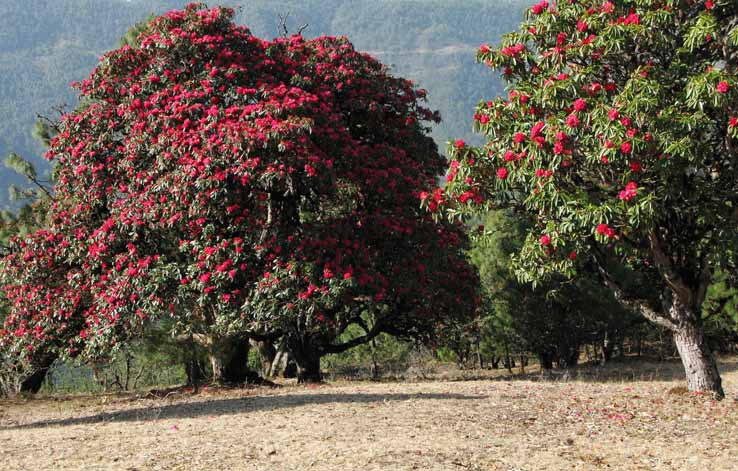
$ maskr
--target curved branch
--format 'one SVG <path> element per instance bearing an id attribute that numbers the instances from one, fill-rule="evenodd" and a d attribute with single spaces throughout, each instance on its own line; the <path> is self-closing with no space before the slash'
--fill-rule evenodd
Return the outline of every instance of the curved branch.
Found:
<path id="1" fill-rule="evenodd" d="M 377 322 L 366 334 L 352 339 L 342 344 L 334 345 L 327 345 L 323 347 L 323 352 L 328 353 L 341 353 L 351 348 L 368 342 L 378 336 L 382 331 L 382 322 Z"/>
<path id="2" fill-rule="evenodd" d="M 638 312 L 644 317 L 655 324 L 673 331 L 677 329 L 677 324 L 657 312 L 649 306 L 647 300 L 634 299 L 627 297 L 625 291 L 610 273 L 605 269 L 603 261 L 599 258 L 603 255 L 596 248 L 594 258 L 597 265 L 598 271 L 605 286 L 612 291 L 615 298 L 620 304 L 628 309 Z"/>

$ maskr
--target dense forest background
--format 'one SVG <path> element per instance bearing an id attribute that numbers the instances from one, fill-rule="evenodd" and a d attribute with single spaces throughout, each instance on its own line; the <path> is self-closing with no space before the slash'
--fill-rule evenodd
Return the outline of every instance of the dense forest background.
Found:
<path id="1" fill-rule="evenodd" d="M 474 62 L 475 49 L 483 42 L 495 43 L 502 34 L 515 28 L 532 0 L 452 0 L 224 0 L 217 3 L 238 8 L 237 23 L 247 25 L 256 36 L 270 39 L 280 34 L 279 17 L 288 13 L 287 26 L 294 33 L 304 24 L 308 25 L 303 34 L 310 37 L 324 35 L 347 35 L 359 49 L 370 53 L 392 68 L 394 73 L 411 79 L 428 91 L 431 108 L 440 110 L 444 121 L 434 131 L 434 137 L 441 147 L 450 138 L 462 138 L 476 143 L 471 127 L 473 110 L 479 99 L 496 95 L 502 90 L 501 84 L 488 68 Z M 117 47 L 119 40 L 130 26 L 155 14 L 182 7 L 191 1 L 185 0 L 0 0 L 0 158 L 14 151 L 36 164 L 42 174 L 50 169 L 42 156 L 42 147 L 30 134 L 38 114 L 53 115 L 55 107 L 63 105 L 70 109 L 76 105 L 76 94 L 69 84 L 87 76 L 102 53 Z M 6 189 L 11 183 L 25 183 L 9 169 L 0 168 L 0 208 L 11 206 Z"/>

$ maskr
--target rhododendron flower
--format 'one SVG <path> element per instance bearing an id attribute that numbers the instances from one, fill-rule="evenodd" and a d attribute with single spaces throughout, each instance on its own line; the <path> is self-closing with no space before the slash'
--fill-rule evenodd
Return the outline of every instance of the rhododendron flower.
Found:
<path id="1" fill-rule="evenodd" d="M 615 5 L 610 1 L 605 1 L 602 5 L 600 9 L 601 12 L 606 13 L 612 13 L 615 9 Z"/>
<path id="2" fill-rule="evenodd" d="M 515 57 L 519 56 L 525 49 L 525 45 L 520 43 L 514 45 L 506 47 L 501 50 L 501 54 L 506 56 Z"/>
<path id="3" fill-rule="evenodd" d="M 531 129 L 530 134 L 531 138 L 535 138 L 538 137 L 545 125 L 545 123 L 541 122 L 537 122 Z"/>
<path id="4" fill-rule="evenodd" d="M 626 186 L 624 190 L 620 191 L 619 195 L 619 199 L 625 201 L 629 201 L 634 198 L 637 194 L 637 189 L 638 187 L 636 183 L 631 181 Z"/>
<path id="5" fill-rule="evenodd" d="M 549 5 L 548 1 L 546 0 L 542 0 L 542 1 L 532 7 L 531 10 L 535 15 L 539 15 L 541 14 L 548 9 Z"/>
<path id="6" fill-rule="evenodd" d="M 575 111 L 581 112 L 582 111 L 586 110 L 587 106 L 587 101 L 583 99 L 579 99 L 575 100 L 573 107 Z"/>
<path id="7" fill-rule="evenodd" d="M 634 13 L 631 13 L 624 19 L 623 24 L 626 25 L 636 25 L 640 24 L 640 19 L 638 15 Z"/>
<path id="8" fill-rule="evenodd" d="M 598 234 L 607 236 L 609 238 L 613 238 L 615 235 L 615 230 L 606 224 L 602 223 L 597 226 L 596 231 Z"/>

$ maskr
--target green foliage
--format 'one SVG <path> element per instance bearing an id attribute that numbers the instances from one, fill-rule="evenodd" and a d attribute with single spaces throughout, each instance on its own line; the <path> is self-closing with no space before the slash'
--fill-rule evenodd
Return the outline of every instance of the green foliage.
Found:
<path id="1" fill-rule="evenodd" d="M 137 23 L 133 26 L 123 35 L 119 41 L 118 45 L 119 47 L 128 46 L 134 48 L 139 47 L 138 38 L 139 34 L 145 30 L 148 25 L 157 15 L 151 14 L 143 21 Z"/>
<path id="2" fill-rule="evenodd" d="M 397 374 L 407 369 L 414 344 L 413 342 L 405 341 L 386 334 L 380 334 L 371 342 L 362 344 L 344 352 L 327 356 L 323 358 L 321 367 L 331 375 L 341 377 L 367 377 L 374 376 L 373 368 L 378 367 L 376 376 Z M 364 333 L 358 326 L 352 326 L 340 337 L 339 342 L 345 342 Z"/>
<path id="3" fill-rule="evenodd" d="M 610 341 L 614 338 L 624 338 L 638 322 L 634 314 L 622 308 L 608 291 L 599 285 L 592 273 L 585 272 L 575 280 L 552 280 L 535 289 L 528 284 L 518 281 L 511 269 L 511 259 L 524 243 L 526 233 L 533 223 L 523 215 L 501 210 L 488 213 L 484 223 L 486 236 L 477 238 L 470 254 L 472 260 L 479 269 L 486 305 L 481 324 L 481 352 L 487 356 L 503 356 L 520 351 L 528 351 L 535 354 L 543 361 L 569 365 L 576 362 L 580 346 L 586 343 L 601 344 L 607 335 Z"/>

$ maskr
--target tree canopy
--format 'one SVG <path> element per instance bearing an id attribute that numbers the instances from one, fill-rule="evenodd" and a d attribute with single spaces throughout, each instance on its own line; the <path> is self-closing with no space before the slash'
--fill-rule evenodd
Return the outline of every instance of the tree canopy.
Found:
<path id="1" fill-rule="evenodd" d="M 519 31 L 505 35 L 500 46 L 481 45 L 477 59 L 502 73 L 509 84 L 508 95 L 479 104 L 474 126 L 488 138 L 487 144 L 476 149 L 458 141 L 453 147 L 449 184 L 426 199 L 431 206 L 449 206 L 451 215 L 470 215 L 494 206 L 516 206 L 536 218 L 515 261 L 520 279 L 535 282 L 557 272 L 572 276 L 586 263 L 596 263 L 604 281 L 624 304 L 635 308 L 652 321 L 673 331 L 686 370 L 690 389 L 723 394 L 715 362 L 703 338 L 700 311 L 715 271 L 735 269 L 738 164 L 734 140 L 738 135 L 736 62 L 738 58 L 738 7 L 733 1 L 637 0 L 619 2 L 584 0 L 560 2 L 542 1 L 531 8 Z M 656 288 L 649 299 L 636 299 L 623 289 L 614 272 L 621 266 L 650 275 Z M 656 307 L 660 296 L 665 307 Z"/>
<path id="2" fill-rule="evenodd" d="M 78 84 L 83 105 L 65 116 L 46 156 L 56 164 L 57 180 L 49 227 L 16 244 L 5 261 L 3 286 L 16 303 L 4 330 L 6 343 L 16 350 L 32 350 L 52 339 L 62 355 L 103 356 L 159 319 L 172 319 L 172 334 L 193 336 L 218 355 L 245 336 L 285 336 L 306 380 L 319 379 L 319 355 L 350 347 L 384 332 L 420 338 L 442 324 L 471 315 L 476 307 L 475 272 L 464 258 L 465 236 L 459 225 L 436 222 L 418 206 L 418 193 L 437 179 L 445 164 L 428 132 L 438 115 L 423 106 L 425 92 L 404 79 L 393 77 L 379 61 L 356 51 L 347 39 L 328 37 L 307 40 L 297 35 L 265 42 L 232 21 L 234 10 L 193 4 L 151 20 L 134 42 L 104 55 L 92 75 Z M 353 323 L 367 333 L 344 344 L 333 343 Z"/>

